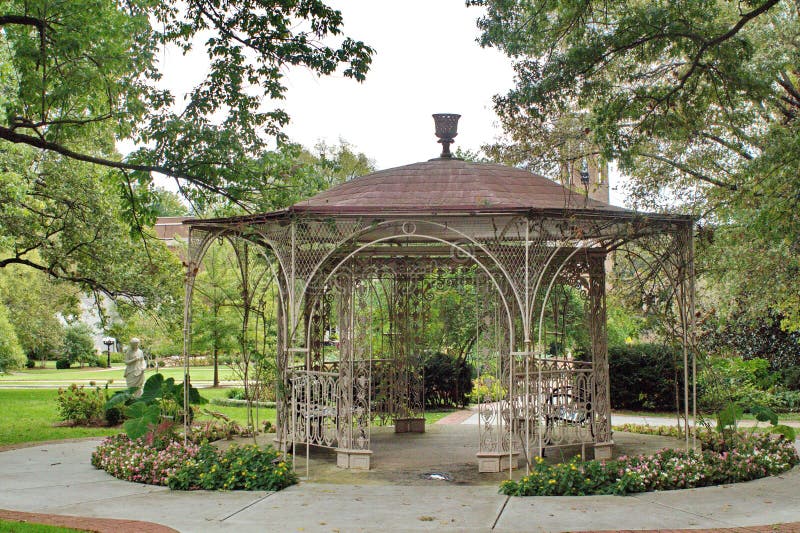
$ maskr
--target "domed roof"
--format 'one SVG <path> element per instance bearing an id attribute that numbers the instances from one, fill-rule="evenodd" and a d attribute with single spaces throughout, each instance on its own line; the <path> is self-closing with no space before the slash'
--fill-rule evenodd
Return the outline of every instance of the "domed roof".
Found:
<path id="1" fill-rule="evenodd" d="M 587 210 L 620 213 L 628 211 L 587 197 L 549 179 L 518 168 L 495 164 L 469 162 L 457 159 L 442 158 L 378 171 L 340 184 L 292 206 L 289 210 L 325 214 L 378 214 L 388 212 L 511 212 L 533 210 Z"/>

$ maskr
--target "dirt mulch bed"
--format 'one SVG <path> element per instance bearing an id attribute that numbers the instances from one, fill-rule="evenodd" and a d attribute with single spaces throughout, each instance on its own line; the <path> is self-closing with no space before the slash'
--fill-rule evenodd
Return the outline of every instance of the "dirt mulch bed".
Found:
<path id="1" fill-rule="evenodd" d="M 34 524 L 43 524 L 62 527 L 66 527 L 86 531 L 104 533 L 172 533 L 178 531 L 156 523 L 133 520 L 126 520 L 45 514 L 46 513 L 34 513 L 4 510 L 0 510 L 0 519 L 27 522 Z"/>

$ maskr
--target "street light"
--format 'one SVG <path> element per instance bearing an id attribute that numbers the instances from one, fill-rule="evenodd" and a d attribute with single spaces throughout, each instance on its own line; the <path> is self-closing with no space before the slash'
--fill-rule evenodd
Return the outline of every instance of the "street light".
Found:
<path id="1" fill-rule="evenodd" d="M 103 344 L 106 345 L 107 349 L 107 368 L 111 369 L 110 362 L 111 346 L 115 344 L 116 340 L 113 338 L 109 337 L 105 337 L 103 340 Z"/>

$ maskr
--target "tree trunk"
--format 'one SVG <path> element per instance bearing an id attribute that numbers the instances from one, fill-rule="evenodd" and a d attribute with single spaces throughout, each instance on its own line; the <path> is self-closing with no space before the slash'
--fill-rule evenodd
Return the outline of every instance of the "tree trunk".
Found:
<path id="1" fill-rule="evenodd" d="M 213 375 L 213 387 L 219 387 L 218 363 L 218 350 L 216 346 L 214 346 L 213 353 L 213 362 L 214 366 Z"/>

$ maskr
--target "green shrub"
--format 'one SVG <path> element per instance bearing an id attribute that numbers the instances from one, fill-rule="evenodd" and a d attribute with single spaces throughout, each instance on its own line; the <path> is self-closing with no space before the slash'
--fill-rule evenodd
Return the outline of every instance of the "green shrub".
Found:
<path id="1" fill-rule="evenodd" d="M 734 356 L 709 356 L 698 375 L 699 403 L 702 409 L 715 411 L 732 402 L 745 406 L 745 411 L 749 412 L 750 405 L 767 407 L 777 412 L 790 412 L 800 410 L 800 391 L 786 389 L 781 383 L 782 373 L 771 371 L 769 361 L 761 358 L 754 358 L 747 360 Z"/>
<path id="2" fill-rule="evenodd" d="M 283 460 L 280 453 L 270 446 L 260 447 L 255 445 L 233 446 L 223 452 L 206 442 L 200 445 L 180 440 L 173 440 L 160 447 L 149 444 L 143 439 L 130 440 L 124 433 L 104 440 L 92 454 L 91 463 L 97 468 L 104 470 L 114 477 L 128 481 L 158 485 L 164 485 L 176 490 L 279 490 L 298 482 L 290 462 Z"/>
<path id="3" fill-rule="evenodd" d="M 235 387 L 230 389 L 226 393 L 226 397 L 230 399 L 239 400 L 246 400 L 245 389 L 240 387 Z"/>
<path id="4" fill-rule="evenodd" d="M 469 395 L 470 402 L 475 403 L 498 401 L 506 398 L 507 392 L 507 388 L 503 386 L 499 379 L 491 375 L 485 374 L 473 380 L 473 387 Z"/>
<path id="5" fill-rule="evenodd" d="M 609 363 L 611 405 L 615 409 L 670 411 L 675 410 L 675 375 L 682 376 L 682 356 L 679 348 L 658 344 L 634 344 L 609 347 L 608 353 Z"/>
<path id="6" fill-rule="evenodd" d="M 82 323 L 78 322 L 66 326 L 62 348 L 63 358 L 72 363 L 80 362 L 83 363 L 89 363 L 94 362 L 96 358 L 92 333 L 89 327 Z"/>
<path id="7" fill-rule="evenodd" d="M 207 490 L 280 490 L 297 482 L 297 477 L 289 462 L 282 461 L 280 452 L 269 446 L 261 448 L 255 445 L 238 446 L 234 445 L 222 452 L 206 442 L 201 445 L 198 454 L 172 473 L 168 480 L 168 485 L 171 489 L 186 490 L 202 489 Z"/>
<path id="8" fill-rule="evenodd" d="M 172 442 L 162 449 L 146 445 L 143 439 L 132 440 L 122 433 L 105 439 L 92 454 L 90 463 L 97 468 L 104 470 L 112 476 L 127 481 L 157 485 L 167 485 L 170 475 L 189 460 L 197 455 L 199 448 L 196 444 L 190 442 L 185 444 L 180 440 Z"/>
<path id="9" fill-rule="evenodd" d="M 182 420 L 184 416 L 184 383 L 176 385 L 173 377 L 165 379 L 162 374 L 156 373 L 149 377 L 144 384 L 140 397 L 135 396 L 137 390 L 133 388 L 123 391 L 117 391 L 105 404 L 105 410 L 115 407 L 121 408 L 127 420 L 123 426 L 127 434 L 131 439 L 137 439 L 143 436 L 157 426 L 164 419 L 173 421 Z M 190 422 L 194 416 L 192 405 L 204 404 L 208 401 L 200 396 L 198 389 L 190 385 L 188 393 L 189 405 L 185 412 Z"/>
<path id="10" fill-rule="evenodd" d="M 472 380 L 472 367 L 469 363 L 446 354 L 439 353 L 428 357 L 425 362 L 424 371 L 425 406 L 429 408 L 437 408 L 467 405 L 473 385 Z"/>
<path id="11" fill-rule="evenodd" d="M 717 437 L 704 444 L 705 449 L 701 452 L 667 449 L 650 456 L 620 457 L 616 460 L 606 461 L 593 460 L 581 462 L 579 456 L 565 463 L 550 466 L 539 457 L 534 463 L 531 473 L 518 481 L 507 480 L 501 484 L 501 492 L 507 495 L 522 496 L 547 496 L 637 493 L 658 490 L 673 490 L 747 481 L 785 472 L 800 462 L 794 443 L 782 438 L 775 438 L 765 434 L 727 441 Z"/>
<path id="12" fill-rule="evenodd" d="M 71 366 L 70 360 L 62 358 L 56 360 L 56 369 L 69 369 Z"/>
<path id="13" fill-rule="evenodd" d="M 247 401 L 243 399 L 217 398 L 213 398 L 208 402 L 215 405 L 230 407 L 247 407 Z M 272 401 L 260 402 L 252 402 L 250 405 L 265 408 L 276 408 L 276 402 Z"/>
<path id="14" fill-rule="evenodd" d="M 70 421 L 78 425 L 97 424 L 104 419 L 105 410 L 104 405 L 106 401 L 105 395 L 100 388 L 88 389 L 83 386 L 79 386 L 75 384 L 71 384 L 67 389 L 59 388 L 57 400 L 58 408 L 58 413 L 61 420 Z"/>
<path id="15" fill-rule="evenodd" d="M 25 368 L 30 369 L 31 369 L 35 368 L 36 364 L 36 362 L 32 359 L 28 358 L 25 362 Z"/>

